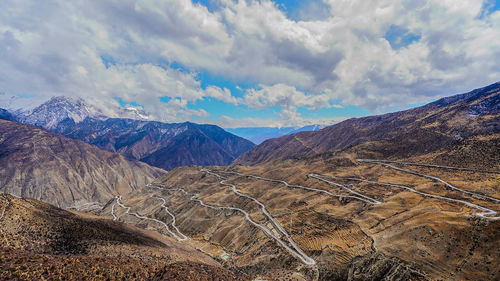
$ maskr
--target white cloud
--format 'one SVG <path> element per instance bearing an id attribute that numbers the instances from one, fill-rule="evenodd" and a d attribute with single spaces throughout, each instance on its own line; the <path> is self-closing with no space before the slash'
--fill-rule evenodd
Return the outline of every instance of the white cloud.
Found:
<path id="1" fill-rule="evenodd" d="M 304 122 L 296 110 L 300 107 L 315 109 L 331 106 L 333 101 L 364 107 L 377 112 L 479 87 L 496 81 L 500 75 L 500 12 L 484 14 L 484 0 L 380 0 L 376 1 L 354 0 L 323 0 L 330 8 L 321 12 L 311 9 L 310 15 L 291 19 L 270 0 L 219 0 L 215 11 L 209 11 L 205 6 L 186 0 L 167 0 L 45 1 L 21 0 L 0 2 L 0 92 L 6 93 L 0 99 L 6 102 L 7 97 L 19 94 L 34 94 L 38 102 L 54 95 L 74 95 L 98 101 L 100 105 L 116 104 L 116 96 L 127 102 L 137 102 L 159 119 L 166 121 L 183 121 L 194 116 L 209 117 L 208 111 L 189 109 L 188 103 L 210 97 L 235 105 L 244 104 L 253 108 L 282 107 L 273 122 Z M 246 90 L 244 97 L 238 98 L 222 85 L 209 85 L 203 91 L 196 73 L 201 71 L 239 83 L 260 86 Z M 394 51 L 384 36 L 392 25 L 421 36 L 418 40 Z M 168 67 L 171 62 L 181 63 L 188 71 L 180 71 Z M 163 95 L 171 98 L 168 103 L 157 102 Z M 106 66 L 103 57 L 113 61 Z"/>
<path id="2" fill-rule="evenodd" d="M 327 94 L 312 95 L 308 95 L 296 89 L 295 87 L 283 84 L 277 84 L 272 86 L 260 85 L 260 89 L 251 89 L 246 92 L 244 96 L 244 103 L 250 107 L 257 109 L 259 109 L 276 106 L 280 107 L 287 110 L 295 110 L 299 107 L 307 107 L 313 110 L 325 107 L 329 107 L 329 102 L 330 98 Z"/>
<path id="3" fill-rule="evenodd" d="M 210 119 L 210 123 L 218 125 L 225 128 L 255 127 L 300 127 L 310 125 L 331 125 L 340 122 L 349 118 L 348 116 L 344 116 L 331 118 L 314 118 L 316 119 L 301 118 L 293 120 L 289 119 L 279 118 L 234 118 L 227 116 L 223 116 L 216 119 Z"/>

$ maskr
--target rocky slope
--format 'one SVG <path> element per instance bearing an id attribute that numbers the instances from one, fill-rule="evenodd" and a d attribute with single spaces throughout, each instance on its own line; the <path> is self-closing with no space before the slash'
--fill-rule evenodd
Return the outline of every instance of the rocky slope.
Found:
<path id="1" fill-rule="evenodd" d="M 132 226 L 93 216 L 69 212 L 33 199 L 22 199 L 0 192 L 0 241 L 0 279 L 6 280 L 174 280 L 245 280 L 245 276 L 237 276 L 222 267 L 212 259 L 190 247 L 152 232 L 143 230 Z"/>
<path id="2" fill-rule="evenodd" d="M 54 204 L 61 207 L 77 206 L 82 204 L 94 202 L 101 205 L 117 194 L 124 194 L 143 186 L 164 172 L 163 170 L 149 166 L 141 162 L 127 159 L 120 155 L 104 151 L 78 140 L 74 140 L 52 133 L 40 128 L 15 122 L 0 120 L 0 190 L 19 196 L 33 198 Z"/>
<path id="3" fill-rule="evenodd" d="M 301 133 L 265 142 L 241 157 L 237 163 L 249 163 L 253 165 L 236 164 L 226 167 L 201 167 L 193 166 L 178 168 L 159 178 L 151 185 L 127 195 L 121 202 L 130 208 L 131 212 L 163 221 L 176 231 L 172 234 L 150 223 L 145 224 L 123 208 L 114 214 L 119 220 L 154 229 L 168 236 L 178 235 L 183 241 L 223 261 L 229 267 L 257 278 L 279 280 L 499 280 L 500 250 L 498 243 L 500 235 L 500 152 L 499 101 L 500 83 L 465 94 L 443 99 L 416 109 L 384 115 L 350 120 L 317 132 Z M 113 208 L 109 206 L 101 210 L 101 215 L 112 217 Z"/>
<path id="4" fill-rule="evenodd" d="M 277 159 L 287 159 L 304 157 L 326 152 L 342 150 L 348 148 L 362 147 L 358 151 L 376 151 L 377 155 L 367 154 L 385 158 L 403 158 L 440 150 L 445 147 L 452 147 L 482 137 L 487 137 L 500 132 L 500 82 L 463 94 L 445 98 L 418 108 L 382 115 L 351 119 L 315 132 L 303 132 L 266 141 L 258 146 L 240 156 L 234 163 L 239 164 L 255 164 Z"/>

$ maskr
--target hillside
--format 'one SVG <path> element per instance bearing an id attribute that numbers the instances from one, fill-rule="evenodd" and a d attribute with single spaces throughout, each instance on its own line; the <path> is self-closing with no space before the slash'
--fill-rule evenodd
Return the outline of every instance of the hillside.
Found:
<path id="1" fill-rule="evenodd" d="M 361 118 L 353 118 L 315 132 L 303 132 L 266 141 L 240 156 L 234 163 L 252 165 L 272 160 L 298 158 L 322 153 L 347 149 L 358 150 L 367 157 L 373 157 L 403 159 L 407 157 L 433 152 L 463 144 L 481 140 L 481 138 L 495 138 L 487 143 L 492 144 L 496 143 L 498 149 L 499 138 L 496 134 L 500 133 L 500 82 L 463 94 L 441 99 L 421 107 L 399 112 Z M 498 154 L 485 153 L 486 159 L 476 159 L 475 165 L 490 165 L 500 159 Z"/>
<path id="2" fill-rule="evenodd" d="M 40 128 L 15 122 L 0 120 L 0 190 L 19 196 L 33 198 L 54 204 L 61 207 L 77 206 L 89 203 L 102 205 L 115 195 L 128 193 L 146 184 L 165 172 L 160 169 L 151 167 L 141 162 L 127 159 L 120 155 L 100 150 L 93 146 L 77 140 L 73 140 L 50 132 Z"/>
<path id="3" fill-rule="evenodd" d="M 0 279 L 5 280 L 168 280 L 174 278 L 178 280 L 244 280 L 244 276 L 236 276 L 205 255 L 187 246 L 152 232 L 143 230 L 129 225 L 93 216 L 66 211 L 33 199 L 22 199 L 0 192 L 1 225 L 0 236 L 2 243 L 0 247 Z"/>
<path id="4" fill-rule="evenodd" d="M 500 225 L 500 167 L 498 163 L 493 171 L 473 170 L 427 165 L 421 158 L 419 163 L 396 163 L 358 160 L 352 155 L 346 154 L 341 156 L 327 155 L 262 163 L 254 166 L 202 167 L 193 166 L 177 168 L 161 177 L 151 185 L 127 195 L 104 208 L 100 214 L 109 218 L 116 216 L 119 220 L 160 232 L 198 248 L 215 258 L 221 258 L 237 272 L 242 272 L 266 280 L 493 280 L 499 279 L 500 254 L 498 245 Z M 165 226 L 137 219 L 134 214 L 163 221 L 170 229 L 171 233 L 165 232 Z M 130 207 L 129 212 L 118 204 Z"/>

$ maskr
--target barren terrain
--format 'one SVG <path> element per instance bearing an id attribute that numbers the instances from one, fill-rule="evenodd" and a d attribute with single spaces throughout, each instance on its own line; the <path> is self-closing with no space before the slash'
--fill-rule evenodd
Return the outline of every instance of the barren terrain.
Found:
<path id="1" fill-rule="evenodd" d="M 363 159 L 345 153 L 334 157 L 322 155 L 310 158 L 269 163 L 251 167 L 241 166 L 201 168 L 194 166 L 175 169 L 148 187 L 124 197 L 121 202 L 131 208 L 132 212 L 144 217 L 160 220 L 188 238 L 182 241 L 207 253 L 235 271 L 241 271 L 253 276 L 275 280 L 285 280 L 292 277 L 305 280 L 329 280 L 333 279 L 372 280 L 383 277 L 393 280 L 454 279 L 494 280 L 499 278 L 500 254 L 497 245 L 499 241 L 500 175 L 498 167 L 489 171 L 454 169 L 450 167 L 425 166 L 408 163 L 389 163 Z M 161 223 L 127 214 L 125 209 L 113 203 L 102 211 L 102 215 L 111 216 L 112 205 L 117 220 L 129 222 L 174 237 Z M 171 216 L 163 208 L 168 207 Z M 175 226 L 171 221 L 175 215 Z"/>

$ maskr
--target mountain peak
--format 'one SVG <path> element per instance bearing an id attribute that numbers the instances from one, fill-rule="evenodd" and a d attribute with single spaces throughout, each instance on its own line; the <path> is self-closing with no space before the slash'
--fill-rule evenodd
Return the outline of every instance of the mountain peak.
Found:
<path id="1" fill-rule="evenodd" d="M 79 123 L 88 118 L 108 119 L 111 116 L 106 116 L 100 108 L 89 103 L 80 97 L 60 96 L 54 96 L 42 104 L 32 109 L 20 110 L 15 112 L 16 117 L 20 122 L 41 127 L 47 129 L 52 130 L 57 127 L 60 122 L 66 119 L 70 119 L 75 123 Z M 129 106 L 122 108 L 117 106 L 115 111 L 119 117 L 141 120 L 150 120 L 151 116 L 140 107 Z"/>
<path id="2" fill-rule="evenodd" d="M 83 121 L 87 117 L 99 116 L 99 110 L 87 104 L 83 99 L 63 96 L 55 96 L 46 102 L 31 110 L 21 112 L 17 117 L 21 122 L 42 127 L 48 129 L 53 129 L 62 121 L 66 119 L 71 119 L 76 123 Z"/>

